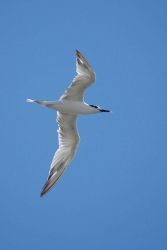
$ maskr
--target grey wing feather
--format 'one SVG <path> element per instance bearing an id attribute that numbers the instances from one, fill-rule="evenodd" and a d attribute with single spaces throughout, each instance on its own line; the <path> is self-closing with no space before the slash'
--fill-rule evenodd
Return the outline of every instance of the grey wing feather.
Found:
<path id="1" fill-rule="evenodd" d="M 49 173 L 48 178 L 42 190 L 41 195 L 42 196 L 45 194 L 53 187 L 64 172 L 67 167 L 71 161 L 74 155 L 77 146 L 79 142 L 79 136 L 77 132 L 76 123 L 76 116 L 72 115 L 64 114 L 57 112 L 57 120 L 59 128 L 58 131 L 58 136 L 59 146 L 54 156 L 51 164 Z"/>
<path id="2" fill-rule="evenodd" d="M 64 99 L 68 100 L 83 101 L 83 96 L 85 89 L 91 85 L 95 80 L 95 74 L 92 68 L 84 56 L 77 50 L 76 51 L 76 70 L 77 74 L 75 78 L 73 80 L 71 84 L 60 99 L 60 100 L 64 100 Z"/>

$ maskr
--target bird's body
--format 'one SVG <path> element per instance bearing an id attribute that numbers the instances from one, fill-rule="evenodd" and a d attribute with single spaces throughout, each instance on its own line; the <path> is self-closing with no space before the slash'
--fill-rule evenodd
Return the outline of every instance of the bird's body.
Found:
<path id="1" fill-rule="evenodd" d="M 29 99 L 26 101 L 31 102 L 35 102 L 41 105 L 55 110 L 65 114 L 77 115 L 82 114 L 92 114 L 99 113 L 100 111 L 89 105 L 84 102 L 75 101 L 69 100 L 51 101 L 47 101 L 33 100 Z"/>
<path id="2" fill-rule="evenodd" d="M 90 66 L 87 61 L 81 53 L 77 49 L 76 54 L 76 66 L 77 76 L 73 80 L 71 84 L 65 92 L 58 101 L 46 101 L 27 99 L 28 102 L 34 102 L 52 109 L 57 111 L 57 121 L 59 129 L 58 130 L 58 136 L 59 146 L 54 156 L 51 164 L 48 178 L 42 190 L 41 195 L 42 196 L 50 190 L 64 172 L 67 167 L 71 161 L 75 153 L 77 146 L 79 143 L 79 136 L 77 130 L 76 123 L 77 115 L 82 114 L 93 114 L 103 112 L 111 112 L 108 110 L 102 109 L 98 106 L 86 104 L 83 100 L 83 96 L 85 89 L 91 85 L 95 80 L 95 74 Z"/>

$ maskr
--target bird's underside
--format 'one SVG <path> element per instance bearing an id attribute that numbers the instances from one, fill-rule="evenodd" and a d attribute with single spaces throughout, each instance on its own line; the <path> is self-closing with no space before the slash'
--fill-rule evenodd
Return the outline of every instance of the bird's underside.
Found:
<path id="1" fill-rule="evenodd" d="M 34 102 L 47 107 L 53 109 L 57 111 L 58 135 L 58 148 L 53 158 L 50 168 L 48 177 L 46 182 L 41 192 L 41 197 L 45 194 L 55 185 L 58 180 L 62 175 L 73 158 L 78 144 L 79 144 L 79 136 L 77 131 L 76 120 L 78 114 L 92 114 L 102 112 L 110 112 L 107 110 L 102 109 L 97 106 L 84 103 L 83 98 L 84 92 L 95 80 L 95 74 L 91 67 L 83 55 L 77 50 L 76 53 L 76 69 L 77 75 L 73 80 L 71 84 L 60 98 L 58 102 L 53 102 L 27 99 L 28 102 Z"/>
<path id="2" fill-rule="evenodd" d="M 76 116 L 69 115 L 67 114 L 63 114 L 59 112 L 57 112 L 57 120 L 59 128 L 58 131 L 58 138 L 59 146 L 54 156 L 51 164 L 49 173 L 48 178 L 42 190 L 41 195 L 42 196 L 49 191 L 61 176 L 64 172 L 66 168 L 71 161 L 74 155 L 76 148 L 79 143 L 79 136 L 77 132 L 76 123 Z"/>

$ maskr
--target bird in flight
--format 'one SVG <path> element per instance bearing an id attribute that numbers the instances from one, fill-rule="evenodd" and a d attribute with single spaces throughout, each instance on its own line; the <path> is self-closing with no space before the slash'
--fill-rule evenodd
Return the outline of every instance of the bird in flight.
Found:
<path id="1" fill-rule="evenodd" d="M 45 195 L 56 183 L 72 160 L 74 156 L 76 150 L 79 143 L 79 137 L 76 124 L 77 115 L 82 114 L 94 114 L 104 112 L 110 112 L 109 110 L 103 109 L 98 106 L 94 105 L 90 105 L 84 102 L 84 97 L 83 99 L 84 92 L 95 80 L 95 74 L 92 68 L 86 59 L 81 53 L 80 51 L 76 50 L 76 70 L 77 74 L 70 85 L 58 101 L 45 101 L 34 99 L 27 99 L 27 102 L 36 103 L 54 110 L 57 111 L 58 135 L 58 148 L 54 155 L 50 168 L 48 177 L 46 182 L 44 185 L 40 195 L 41 196 Z"/>

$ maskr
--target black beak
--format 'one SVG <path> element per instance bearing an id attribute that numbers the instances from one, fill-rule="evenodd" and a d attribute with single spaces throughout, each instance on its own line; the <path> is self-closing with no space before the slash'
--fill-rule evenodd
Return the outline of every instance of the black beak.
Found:
<path id="1" fill-rule="evenodd" d="M 112 112 L 110 110 L 100 109 L 98 110 L 101 112 Z"/>

